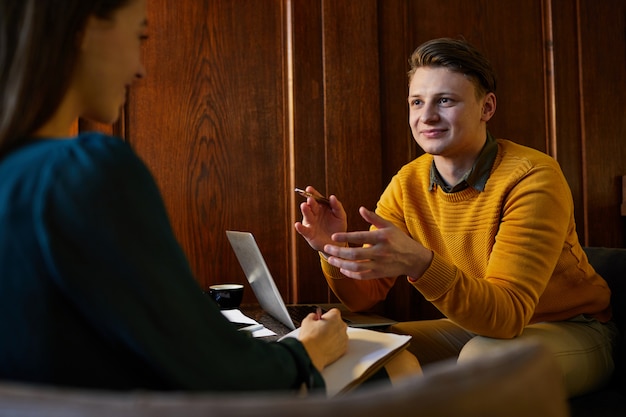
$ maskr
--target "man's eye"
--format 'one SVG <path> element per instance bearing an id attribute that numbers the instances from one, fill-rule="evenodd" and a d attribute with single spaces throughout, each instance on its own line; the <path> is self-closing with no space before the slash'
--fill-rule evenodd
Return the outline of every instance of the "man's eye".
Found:
<path id="1" fill-rule="evenodd" d="M 415 99 L 410 102 L 410 104 L 413 106 L 418 106 L 422 104 L 422 101 L 417 99 Z"/>
<path id="2" fill-rule="evenodd" d="M 443 97 L 439 99 L 439 103 L 445 106 L 450 106 L 454 104 L 454 100 L 451 99 L 446 97 Z"/>

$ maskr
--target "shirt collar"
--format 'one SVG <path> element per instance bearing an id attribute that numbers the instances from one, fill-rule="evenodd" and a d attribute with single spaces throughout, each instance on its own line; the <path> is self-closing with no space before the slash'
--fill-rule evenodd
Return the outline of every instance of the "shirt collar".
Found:
<path id="1" fill-rule="evenodd" d="M 479 192 L 483 192 L 492 167 L 496 157 L 498 148 L 497 143 L 491 134 L 487 132 L 486 142 L 470 170 L 465 174 L 460 182 L 453 186 L 447 185 L 438 171 L 433 160 L 430 170 L 430 185 L 429 190 L 433 190 L 437 186 L 441 187 L 444 192 L 451 193 L 461 191 L 471 186 Z"/>

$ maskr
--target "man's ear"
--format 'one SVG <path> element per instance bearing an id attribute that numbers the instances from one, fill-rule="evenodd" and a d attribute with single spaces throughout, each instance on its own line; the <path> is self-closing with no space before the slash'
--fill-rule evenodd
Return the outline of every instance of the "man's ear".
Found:
<path id="1" fill-rule="evenodd" d="M 491 92 L 487 93 L 483 99 L 483 104 L 482 108 L 481 121 L 486 122 L 490 120 L 495 113 L 496 109 L 496 98 L 495 93 Z"/>

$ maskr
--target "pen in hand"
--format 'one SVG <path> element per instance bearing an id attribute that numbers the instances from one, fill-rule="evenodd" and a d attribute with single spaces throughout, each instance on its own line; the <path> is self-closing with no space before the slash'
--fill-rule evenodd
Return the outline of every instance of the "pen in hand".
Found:
<path id="1" fill-rule="evenodd" d="M 295 188 L 294 191 L 300 195 L 306 198 L 309 197 L 313 198 L 319 203 L 324 204 L 328 206 L 330 206 L 330 201 L 325 197 L 321 197 L 314 195 L 311 193 L 299 188 Z"/>
<path id="2" fill-rule="evenodd" d="M 317 305 L 316 312 L 316 318 L 317 320 L 321 320 L 322 318 L 322 309 L 318 306 Z"/>

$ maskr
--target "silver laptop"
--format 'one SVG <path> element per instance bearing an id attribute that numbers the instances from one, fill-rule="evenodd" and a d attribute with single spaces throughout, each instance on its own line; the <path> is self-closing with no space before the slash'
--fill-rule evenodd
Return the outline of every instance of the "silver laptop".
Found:
<path id="1" fill-rule="evenodd" d="M 301 320 L 307 311 L 312 311 L 318 305 L 306 305 L 302 304 L 286 305 L 272 277 L 253 235 L 249 232 L 231 231 L 226 231 L 227 236 L 241 266 L 262 309 L 292 330 L 299 326 Z M 362 328 L 383 327 L 395 324 L 396 321 L 375 314 L 350 312 L 343 304 L 318 304 L 324 309 L 335 307 L 340 309 L 344 320 L 349 326 Z"/>

